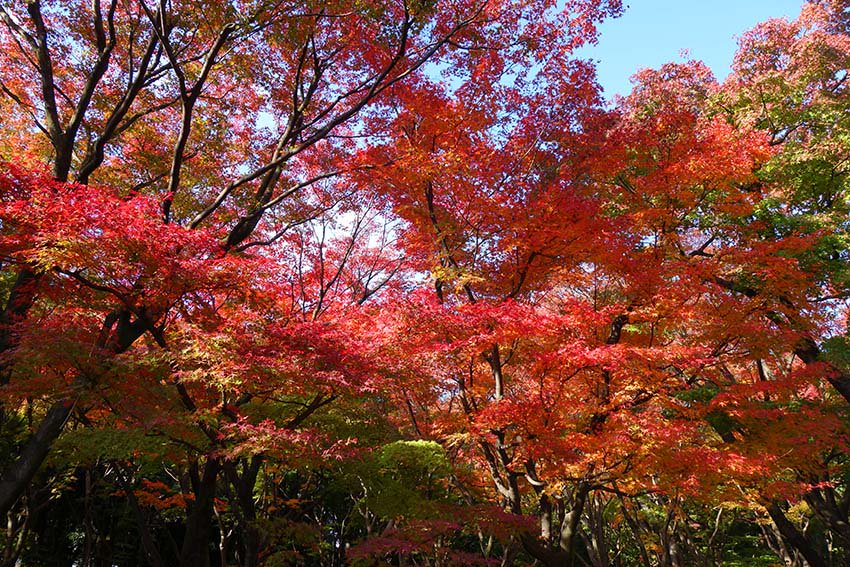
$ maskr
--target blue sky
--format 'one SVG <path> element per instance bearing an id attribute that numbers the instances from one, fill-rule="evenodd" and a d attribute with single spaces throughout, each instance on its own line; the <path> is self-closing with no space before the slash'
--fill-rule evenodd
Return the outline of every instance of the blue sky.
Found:
<path id="1" fill-rule="evenodd" d="M 615 94 L 627 94 L 631 89 L 629 77 L 642 68 L 655 68 L 669 61 L 682 61 L 681 50 L 688 49 L 691 58 L 704 60 L 720 81 L 727 76 L 737 44 L 737 38 L 757 23 L 772 17 L 797 17 L 804 0 L 627 0 L 628 7 L 622 17 L 602 23 L 599 44 L 582 49 L 580 55 L 597 61 L 599 80 L 608 99 Z"/>

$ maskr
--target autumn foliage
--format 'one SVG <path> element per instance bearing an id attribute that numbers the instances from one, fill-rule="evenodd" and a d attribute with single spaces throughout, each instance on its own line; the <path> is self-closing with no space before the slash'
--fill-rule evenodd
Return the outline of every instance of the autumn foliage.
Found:
<path id="1" fill-rule="evenodd" d="M 61 2 L 33 0 L 0 6 L 0 511 L 5 517 L 0 565 L 544 565 L 548 566 L 839 565 L 850 561 L 850 341 L 847 328 L 850 162 L 850 5 L 842 0 L 808 2 L 796 20 L 769 20 L 742 36 L 731 76 L 720 84 L 699 60 L 638 71 L 631 94 L 605 102 L 592 65 L 574 51 L 596 40 L 596 24 L 624 9 L 617 0 L 403 0 L 388 2 Z"/>

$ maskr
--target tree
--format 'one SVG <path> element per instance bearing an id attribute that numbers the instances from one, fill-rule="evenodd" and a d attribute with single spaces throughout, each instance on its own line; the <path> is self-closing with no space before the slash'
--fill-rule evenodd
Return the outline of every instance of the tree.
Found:
<path id="1" fill-rule="evenodd" d="M 536 59 L 540 33 L 579 43 L 597 19 L 619 9 L 618 3 L 570 2 L 562 17 L 543 2 L 358 3 L 132 4 L 97 2 L 69 11 L 61 3 L 35 2 L 2 6 L 2 101 L 11 118 L 3 126 L 4 179 L 4 269 L 8 283 L 0 347 L 3 353 L 4 416 L 30 408 L 38 424 L 0 480 L 0 511 L 10 512 L 28 487 L 69 420 L 89 427 L 153 432 L 187 449 L 180 461 L 191 486 L 180 563 L 204 565 L 218 479 L 225 478 L 237 494 L 246 531 L 242 561 L 255 565 L 259 546 L 254 535 L 251 496 L 264 456 L 297 432 L 308 417 L 342 395 L 376 388 L 366 378 L 344 328 L 363 324 L 351 311 L 329 307 L 342 295 L 352 308 L 373 296 L 397 270 L 393 256 L 359 233 L 369 202 L 347 191 L 345 176 L 385 165 L 362 148 L 378 120 L 392 112 L 388 99 L 425 80 L 422 66 L 448 64 L 483 85 L 496 82 L 504 65 L 526 65 Z M 352 239 L 337 239 L 325 232 L 333 210 L 355 215 Z M 275 401 L 300 409 L 276 415 L 264 430 L 265 403 Z M 155 564 L 163 561 L 149 534 L 141 533 L 147 559 Z M 53 181 L 22 171 L 49 162 Z M 295 265 L 291 256 L 274 257 L 285 244 L 300 246 Z M 311 240 L 304 226 L 319 226 L 322 236 Z M 173 423 L 152 419 L 162 411 L 177 418 Z M 359 368 L 352 375 L 338 365 L 350 362 Z M 135 482 L 127 470 L 112 479 Z M 43 347 L 62 343 L 62 352 Z"/>
<path id="2" fill-rule="evenodd" d="M 820 402 L 822 378 L 843 394 L 843 371 L 819 361 L 813 336 L 835 315 L 817 308 L 823 293 L 824 265 L 818 255 L 824 241 L 812 231 L 788 230 L 765 239 L 761 216 L 767 197 L 785 205 L 790 186 L 782 174 L 767 188 L 773 153 L 771 139 L 750 123 L 731 121 L 713 106 L 721 90 L 705 67 L 694 61 L 638 74 L 635 91 L 608 114 L 600 108 L 588 67 L 560 60 L 537 79 L 547 83 L 548 105 L 519 103 L 526 79 L 486 89 L 463 85 L 450 98 L 434 90 L 405 102 L 384 155 L 395 156 L 383 189 L 412 228 L 404 243 L 410 256 L 431 274 L 433 293 L 414 296 L 394 320 L 405 353 L 421 353 L 403 364 L 405 372 L 422 377 L 412 404 L 407 393 L 397 402 L 408 409 L 418 433 L 458 447 L 459 458 L 473 460 L 494 485 L 494 498 L 516 515 L 532 508 L 540 519 L 540 540 L 527 532 L 521 537 L 525 550 L 546 565 L 574 562 L 581 519 L 591 495 L 600 491 L 636 496 L 645 491 L 727 499 L 735 482 L 777 495 L 778 485 L 762 484 L 790 466 L 805 472 L 846 433 L 833 405 Z M 786 457 L 776 454 L 794 429 L 809 431 L 808 447 Z M 474 113 L 484 100 L 489 114 Z"/>
<path id="3" fill-rule="evenodd" d="M 590 63 L 574 57 L 575 47 L 595 40 L 595 23 L 622 10 L 617 1 L 261 2 L 195 4 L 98 1 L 73 11 L 58 1 L 0 5 L 0 108 L 9 118 L 0 125 L 0 352 L 0 507 L 7 519 L 1 563 L 217 565 L 389 563 L 595 565 L 710 565 L 774 553 L 790 564 L 824 565 L 846 559 L 850 541 L 846 478 L 850 383 L 847 350 L 847 2 L 810 2 L 796 21 L 768 21 L 743 37 L 734 74 L 722 85 L 696 60 L 638 72 L 632 94 L 604 104 Z"/>
<path id="4" fill-rule="evenodd" d="M 797 254 L 802 264 L 815 273 L 817 285 L 806 298 L 813 306 L 812 311 L 826 316 L 826 321 L 805 331 L 792 351 L 815 379 L 826 379 L 843 399 L 827 394 L 819 403 L 831 407 L 829 420 L 846 412 L 847 388 L 846 366 L 841 362 L 846 326 L 842 319 L 846 310 L 846 235 L 847 141 L 841 133 L 846 114 L 847 5 L 841 2 L 813 2 L 805 5 L 801 14 L 795 21 L 771 20 L 760 25 L 742 38 L 734 74 L 727 82 L 718 102 L 730 120 L 765 131 L 776 153 L 761 174 L 763 197 L 756 210 L 762 229 L 757 237 L 771 242 L 794 233 L 808 236 L 814 243 L 806 252 Z M 820 452 L 812 455 L 810 462 L 800 466 L 789 482 L 801 483 L 797 495 L 783 495 L 767 506 L 771 517 L 779 527 L 788 549 L 805 556 L 809 564 L 826 564 L 827 551 L 820 534 L 800 532 L 786 516 L 784 501 L 803 499 L 814 515 L 844 543 L 841 508 L 844 489 L 836 479 L 843 476 L 842 449 L 836 446 L 837 433 L 832 439 L 823 439 Z M 798 327 L 793 318 L 783 324 Z M 749 291 L 761 296 L 764 292 L 756 288 Z M 840 544 L 843 554 L 848 543 Z"/>

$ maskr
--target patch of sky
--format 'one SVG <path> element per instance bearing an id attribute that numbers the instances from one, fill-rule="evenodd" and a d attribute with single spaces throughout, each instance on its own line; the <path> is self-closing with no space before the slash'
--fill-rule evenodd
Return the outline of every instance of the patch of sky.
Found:
<path id="1" fill-rule="evenodd" d="M 654 0 L 633 0 L 620 18 L 605 21 L 599 26 L 600 36 L 598 44 L 584 46 L 576 52 L 578 56 L 596 61 L 599 81 L 609 101 L 614 95 L 627 95 L 631 90 L 630 77 L 642 68 L 657 68 L 666 62 L 694 59 L 702 60 L 711 68 L 718 80 L 722 81 L 729 74 L 739 38 L 756 24 L 771 18 L 795 18 L 801 10 L 803 0 L 714 0 L 710 1 Z"/>

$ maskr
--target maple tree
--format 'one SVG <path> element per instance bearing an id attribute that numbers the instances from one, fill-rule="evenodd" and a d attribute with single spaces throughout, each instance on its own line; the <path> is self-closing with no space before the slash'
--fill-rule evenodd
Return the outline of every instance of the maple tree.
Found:
<path id="1" fill-rule="evenodd" d="M 832 404 L 829 420 L 845 413 L 847 369 L 843 356 L 847 327 L 844 319 L 846 291 L 846 201 L 847 171 L 846 166 L 847 144 L 839 130 L 846 116 L 847 6 L 840 2 L 814 2 L 806 5 L 795 22 L 773 20 L 760 25 L 743 38 L 736 62 L 736 74 L 726 83 L 721 101 L 728 113 L 741 124 L 750 124 L 766 132 L 776 155 L 764 170 L 763 179 L 769 189 L 759 211 L 762 239 L 773 240 L 792 233 L 808 235 L 814 245 L 800 258 L 806 267 L 816 273 L 817 286 L 810 295 L 811 311 L 828 318 L 801 337 L 793 352 L 815 377 L 824 378 L 833 385 L 844 401 L 828 396 L 819 405 Z M 768 511 L 788 541 L 788 555 L 801 554 L 809 564 L 827 564 L 830 554 L 818 536 L 801 530 L 785 517 L 794 514 L 794 505 L 786 509 L 784 502 L 802 500 L 807 510 L 803 517 L 821 522 L 838 540 L 847 541 L 842 533 L 844 488 L 840 479 L 843 475 L 843 432 L 819 439 L 818 451 L 787 480 L 800 484 L 799 493 L 793 498 L 781 497 L 768 504 Z M 805 427 L 801 430 L 819 432 L 818 428 Z M 846 554 L 846 542 L 839 545 Z M 792 318 L 786 324 L 797 325 Z"/>
<path id="2" fill-rule="evenodd" d="M 373 6 L 356 3 L 128 4 L 112 1 L 68 10 L 60 3 L 40 2 L 3 6 L 3 104 L 11 118 L 3 125 L 7 172 L 4 177 L 4 264 L 9 280 L 3 318 L 4 426 L 20 408 L 37 421 L 0 481 L 0 509 L 25 522 L 36 509 L 20 499 L 69 421 L 104 432 L 141 431 L 185 448 L 178 465 L 186 471 L 187 516 L 179 559 L 182 564 L 204 564 L 218 479 L 232 483 L 245 529 L 239 560 L 255 565 L 259 548 L 254 522 L 253 487 L 266 453 L 286 454 L 317 442 L 301 424 L 336 398 L 379 389 L 366 372 L 368 347 L 351 338 L 359 333 L 356 307 L 389 282 L 398 260 L 361 232 L 384 221 L 368 218 L 368 203 L 349 192 L 339 177 L 382 165 L 357 158 L 367 123 L 357 116 L 388 112 L 380 101 L 387 91 L 421 80 L 422 64 L 444 61 L 486 83 L 495 80 L 490 58 L 527 60 L 537 33 L 556 33 L 560 23 L 580 37 L 609 8 L 590 2 L 572 2 L 564 20 L 529 18 L 547 7 L 533 3 L 395 3 Z M 329 219 L 340 213 L 357 216 L 350 239 L 341 238 Z M 139 523 L 143 553 L 155 565 L 164 562 L 143 523 Z M 39 169 L 38 163 L 50 162 L 53 181 L 17 168 Z M 112 479 L 132 487 L 132 469 L 110 471 Z"/>
<path id="3" fill-rule="evenodd" d="M 675 95 L 678 84 L 668 76 L 650 77 L 622 107 L 621 122 L 601 109 L 595 90 L 583 86 L 588 69 L 576 64 L 573 75 L 545 77 L 548 92 L 563 92 L 565 106 L 536 107 L 505 126 L 497 109 L 469 138 L 459 137 L 453 121 L 465 121 L 463 105 L 436 100 L 430 108 L 417 107 L 399 120 L 402 139 L 391 143 L 389 153 L 410 148 L 404 159 L 396 157 L 386 191 L 413 226 L 405 241 L 409 256 L 419 259 L 433 275 L 433 291 L 401 303 L 395 341 L 408 343 L 409 373 L 425 374 L 417 430 L 448 440 L 489 475 L 499 499 L 515 514 L 522 514 L 530 491 L 539 517 L 540 541 L 532 531 L 519 533 L 525 551 L 545 564 L 560 565 L 574 561 L 580 521 L 589 498 L 598 491 L 629 492 L 658 489 L 657 472 L 671 469 L 676 452 L 690 442 L 703 446 L 710 441 L 677 397 L 722 362 L 726 343 L 764 338 L 767 329 L 742 320 L 743 337 L 716 336 L 713 326 L 726 333 L 737 307 L 717 281 L 718 266 L 699 261 L 712 255 L 707 245 L 695 244 L 701 255 L 684 249 L 710 229 L 689 218 L 713 191 L 718 225 L 751 210 L 736 185 L 752 181 L 754 171 L 768 156 L 760 135 L 740 135 L 720 120 L 704 119 Z M 741 246 L 719 263 L 720 268 L 776 259 L 775 249 L 748 251 Z M 675 486 L 696 492 L 691 476 L 670 475 Z M 736 455 L 704 448 L 720 467 Z M 496 91 L 488 107 L 513 97 Z M 650 100 L 670 105 L 641 112 Z M 712 293 L 727 305 L 711 302 Z M 688 328 L 697 319 L 703 328 Z"/>
<path id="4" fill-rule="evenodd" d="M 846 369 L 821 355 L 821 344 L 841 323 L 843 306 L 823 307 L 823 302 L 842 299 L 843 201 L 845 146 L 813 134 L 830 152 L 819 166 L 831 170 L 828 202 L 830 223 L 808 211 L 767 215 L 800 202 L 793 192 L 813 190 L 777 168 L 789 155 L 776 153 L 777 135 L 748 120 L 745 99 L 736 110 L 724 106 L 723 96 L 741 96 L 734 76 L 723 89 L 698 62 L 638 73 L 634 92 L 611 114 L 602 113 L 592 88 L 583 91 L 580 66 L 558 65 L 558 77 L 545 76 L 548 106 L 515 106 L 518 89 L 476 90 L 423 106 L 421 100 L 397 121 L 398 138 L 386 148 L 401 171 L 385 182 L 397 212 L 412 223 L 406 249 L 431 275 L 435 293 L 413 299 L 397 320 L 399 340 L 422 352 L 407 372 L 431 376 L 421 385 L 417 431 L 443 439 L 488 475 L 497 499 L 516 515 L 532 509 L 539 517 L 539 532 L 519 533 L 526 552 L 545 564 L 571 564 L 587 499 L 606 493 L 636 496 L 645 491 L 740 500 L 762 507 L 776 524 L 782 543 L 815 565 L 814 555 L 775 503 L 801 490 L 826 524 L 838 529 L 846 516 L 833 485 L 846 433 L 843 407 L 822 385 L 824 379 L 846 400 Z M 798 43 L 829 56 L 817 72 L 828 90 L 822 117 L 839 138 L 846 107 L 836 100 L 846 77 L 843 35 L 822 37 L 831 18 L 846 17 L 846 11 L 811 4 L 793 27 L 812 31 Z M 475 119 L 468 109 L 488 95 L 489 116 Z M 766 50 L 797 47 L 784 36 Z M 812 89 L 812 70 L 805 71 L 799 89 Z M 476 121 L 469 136 L 458 135 L 458 125 Z M 743 499 L 728 492 L 743 485 L 751 491 Z M 799 126 L 770 123 L 784 134 Z M 683 560 L 669 549 L 661 562 Z M 436 330 L 421 331 L 424 317 Z M 789 455 L 787 443 L 804 444 Z"/>
<path id="5" fill-rule="evenodd" d="M 0 6 L 0 111 L 0 288 L 5 299 L 0 317 L 0 510 L 7 519 L 2 564 L 284 565 L 401 564 L 684 565 L 774 554 L 789 564 L 826 565 L 850 552 L 846 479 L 850 378 L 846 340 L 848 10 L 843 0 L 807 3 L 798 20 L 771 20 L 743 36 L 733 75 L 721 84 L 696 60 L 638 72 L 633 92 L 607 106 L 595 81 L 593 64 L 574 57 L 575 48 L 596 39 L 595 23 L 622 10 L 619 1 L 479 1 L 158 3 L 103 1 L 77 6 L 37 0 Z"/>

